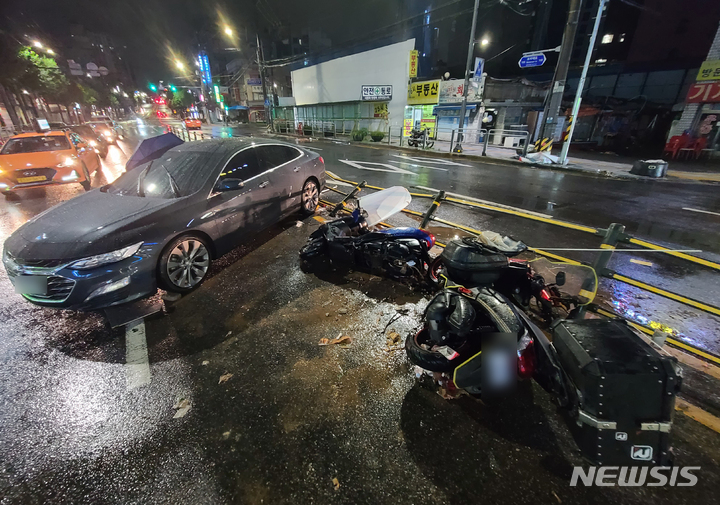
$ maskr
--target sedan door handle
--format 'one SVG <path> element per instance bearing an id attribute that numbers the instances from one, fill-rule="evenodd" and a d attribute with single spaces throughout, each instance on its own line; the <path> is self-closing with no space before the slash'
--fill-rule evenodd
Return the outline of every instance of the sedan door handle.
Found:
<path id="1" fill-rule="evenodd" d="M 269 181 L 266 181 L 262 183 L 257 187 L 261 188 L 264 188 L 268 186 L 269 185 Z"/>

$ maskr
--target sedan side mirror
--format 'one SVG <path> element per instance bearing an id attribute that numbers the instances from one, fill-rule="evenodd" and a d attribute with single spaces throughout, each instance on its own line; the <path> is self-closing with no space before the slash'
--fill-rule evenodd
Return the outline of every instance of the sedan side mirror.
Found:
<path id="1" fill-rule="evenodd" d="M 216 187 L 216 191 L 223 192 L 238 190 L 244 187 L 244 183 L 241 179 L 233 178 L 226 178 L 218 181 Z"/>

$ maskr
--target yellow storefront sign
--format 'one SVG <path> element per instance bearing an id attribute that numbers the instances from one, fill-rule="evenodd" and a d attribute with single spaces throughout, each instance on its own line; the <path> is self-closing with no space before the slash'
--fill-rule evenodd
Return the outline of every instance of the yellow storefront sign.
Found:
<path id="1" fill-rule="evenodd" d="M 374 104 L 374 117 L 377 118 L 388 119 L 388 106 L 387 102 L 383 102 L 385 103 L 378 103 Z"/>
<path id="2" fill-rule="evenodd" d="M 424 81 L 411 83 L 408 88 L 408 96 L 407 103 L 411 105 L 422 104 L 437 104 L 439 99 L 439 80 L 434 80 L 432 81 Z"/>
<path id="3" fill-rule="evenodd" d="M 701 81 L 720 80 L 720 60 L 709 60 L 703 62 L 699 70 L 696 80 Z"/>
<path id="4" fill-rule="evenodd" d="M 409 69 L 409 77 L 412 78 L 417 77 L 418 65 L 418 50 L 410 50 Z"/>

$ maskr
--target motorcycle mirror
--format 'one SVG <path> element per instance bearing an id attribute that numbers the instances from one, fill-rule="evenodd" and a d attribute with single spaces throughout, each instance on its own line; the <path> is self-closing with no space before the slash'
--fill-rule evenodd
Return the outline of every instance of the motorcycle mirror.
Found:
<path id="1" fill-rule="evenodd" d="M 566 275 L 564 271 L 563 271 L 556 273 L 556 277 L 555 284 L 558 286 L 562 286 L 565 284 L 566 280 Z"/>

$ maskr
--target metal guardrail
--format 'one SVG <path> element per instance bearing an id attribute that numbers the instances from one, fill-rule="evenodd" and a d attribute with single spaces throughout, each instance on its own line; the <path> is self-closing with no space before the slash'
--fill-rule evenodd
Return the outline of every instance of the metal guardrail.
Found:
<path id="1" fill-rule="evenodd" d="M 689 298 L 642 282 L 617 273 L 606 267 L 618 243 L 633 243 L 637 245 L 649 244 L 648 249 L 664 253 L 666 251 L 661 246 L 632 238 L 624 232 L 624 226 L 614 223 L 606 229 L 597 229 L 522 212 L 445 196 L 443 192 L 436 195 L 421 193 L 410 193 L 414 197 L 433 199 L 433 203 L 426 213 L 403 209 L 404 213 L 416 216 L 422 219 L 423 224 L 433 221 L 474 234 L 479 234 L 480 230 L 442 219 L 433 215 L 442 200 L 480 208 L 513 214 L 522 217 L 554 224 L 579 231 L 590 232 L 603 237 L 602 251 L 598 255 L 593 265 L 598 275 L 634 286 L 714 315 L 720 315 L 720 308 L 707 303 Z M 714 354 L 673 338 L 668 338 L 667 342 L 676 347 L 680 348 L 716 365 L 720 365 L 720 357 Z M 537 254 L 572 264 L 582 264 L 579 262 L 542 249 L 529 248 Z M 358 183 L 341 178 L 330 172 L 326 172 L 330 178 L 358 187 Z M 712 265 L 718 265 L 684 253 L 681 259 L 699 260 Z M 386 189 L 365 184 L 363 187 L 376 190 Z M 342 191 L 332 188 L 335 192 L 345 195 Z M 645 333 L 651 330 L 645 327 Z M 634 326 L 639 324 L 630 321 Z M 669 254 L 676 251 L 668 251 Z"/>

